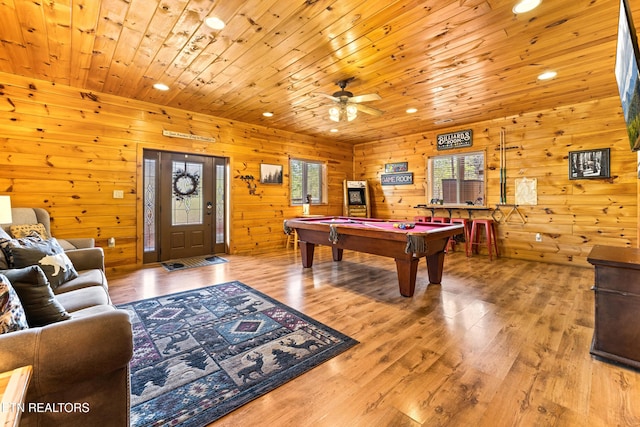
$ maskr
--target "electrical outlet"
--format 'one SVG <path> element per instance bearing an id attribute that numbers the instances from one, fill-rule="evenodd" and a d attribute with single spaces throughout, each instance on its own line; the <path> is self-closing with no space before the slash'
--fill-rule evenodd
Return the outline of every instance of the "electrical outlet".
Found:
<path id="1" fill-rule="evenodd" d="M 116 199 L 123 199 L 124 197 L 124 191 L 122 190 L 113 190 L 113 198 Z"/>
<path id="2" fill-rule="evenodd" d="M 114 237 L 110 237 L 108 240 L 108 247 L 112 248 L 115 247 L 115 239 Z"/>
<path id="3" fill-rule="evenodd" d="M 536 242 L 542 242 L 542 235 L 540 233 L 536 233 L 535 238 Z"/>

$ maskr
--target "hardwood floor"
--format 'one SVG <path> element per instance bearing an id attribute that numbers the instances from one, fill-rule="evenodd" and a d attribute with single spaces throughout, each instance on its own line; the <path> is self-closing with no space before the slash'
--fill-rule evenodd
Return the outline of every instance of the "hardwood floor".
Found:
<path id="1" fill-rule="evenodd" d="M 319 246 L 312 269 L 302 269 L 299 253 L 284 249 L 260 257 L 226 256 L 229 263 L 169 273 L 157 265 L 137 270 L 116 269 L 108 272 L 112 300 L 116 304 L 237 279 L 358 340 L 361 344 L 224 417 L 211 426 L 487 426 L 640 426 L 640 372 L 592 359 L 589 352 L 593 329 L 593 270 L 509 259 L 466 258 L 461 251 L 447 255 L 442 286 L 427 286 L 426 262 L 420 264 L 415 294 L 411 299 L 399 296 L 394 260 L 345 250 L 343 262 L 333 263 L 329 248 Z"/>

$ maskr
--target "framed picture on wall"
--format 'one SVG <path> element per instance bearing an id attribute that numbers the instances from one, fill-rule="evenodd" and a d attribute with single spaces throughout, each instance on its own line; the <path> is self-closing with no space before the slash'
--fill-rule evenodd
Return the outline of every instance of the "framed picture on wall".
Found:
<path id="1" fill-rule="evenodd" d="M 263 184 L 283 184 L 283 165 L 268 164 L 262 163 L 260 166 L 260 182 Z"/>
<path id="2" fill-rule="evenodd" d="M 569 179 L 601 179 L 610 177 L 610 148 L 576 151 L 569 152 Z"/>

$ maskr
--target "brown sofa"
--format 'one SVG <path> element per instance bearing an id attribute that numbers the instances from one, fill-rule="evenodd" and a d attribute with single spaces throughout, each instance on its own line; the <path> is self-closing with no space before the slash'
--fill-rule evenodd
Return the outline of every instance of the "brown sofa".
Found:
<path id="1" fill-rule="evenodd" d="M 132 327 L 128 313 L 111 305 L 104 269 L 104 256 L 101 247 L 65 251 L 78 273 L 78 277 L 67 282 L 54 289 L 55 297 L 71 316 L 71 319 L 0 335 L 0 373 L 26 365 L 33 365 L 33 372 L 26 396 L 25 409 L 20 426 L 129 426 L 129 362 L 133 353 Z M 22 269 L 0 270 L 13 284 L 26 280 Z"/>

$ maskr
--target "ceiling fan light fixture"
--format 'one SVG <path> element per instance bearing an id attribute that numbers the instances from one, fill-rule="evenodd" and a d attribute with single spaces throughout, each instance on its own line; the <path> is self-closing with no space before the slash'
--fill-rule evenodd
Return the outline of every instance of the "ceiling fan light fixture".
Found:
<path id="1" fill-rule="evenodd" d="M 516 4 L 512 9 L 515 14 L 525 13 L 530 11 L 534 9 L 540 5 L 541 1 L 542 0 L 522 0 Z"/>
<path id="2" fill-rule="evenodd" d="M 338 107 L 331 107 L 329 110 L 329 117 L 332 121 L 339 122 L 340 120 L 340 111 Z"/>
<path id="3" fill-rule="evenodd" d="M 334 106 L 329 109 L 329 119 L 335 122 L 346 121 L 350 121 L 354 120 L 357 116 L 357 107 L 353 105 L 341 105 L 338 107 Z"/>
<path id="4" fill-rule="evenodd" d="M 357 116 L 357 107 L 353 105 L 348 105 L 346 108 L 346 112 L 347 120 L 350 121 L 354 120 Z"/>

